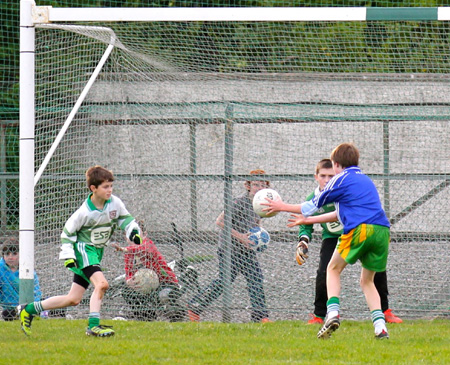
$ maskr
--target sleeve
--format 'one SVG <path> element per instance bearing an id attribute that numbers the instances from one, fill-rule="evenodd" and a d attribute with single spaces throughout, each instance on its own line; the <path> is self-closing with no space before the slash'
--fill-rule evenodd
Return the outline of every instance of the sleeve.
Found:
<path id="1" fill-rule="evenodd" d="M 333 177 L 327 184 L 323 191 L 318 195 L 314 197 L 312 201 L 317 209 L 325 205 L 330 203 L 334 203 L 339 200 L 343 193 L 345 189 L 343 183 L 347 176 L 347 175 L 342 173 Z"/>
<path id="2" fill-rule="evenodd" d="M 136 271 L 134 268 L 134 259 L 136 255 L 141 247 L 142 246 L 127 246 L 127 251 L 124 256 L 125 266 L 125 280 L 129 280 L 132 278 Z"/>
<path id="3" fill-rule="evenodd" d="M 135 220 L 133 216 L 129 213 L 124 204 L 120 199 L 116 197 L 117 201 L 118 199 L 119 211 L 118 226 L 123 230 L 126 232 L 126 237 L 130 237 L 131 232 L 136 229 L 141 235 L 141 232 L 138 224 Z"/>
<path id="4" fill-rule="evenodd" d="M 129 280 L 134 274 L 133 268 L 134 266 L 134 257 L 135 253 L 133 252 L 128 251 L 124 256 L 125 270 L 125 276 L 126 280 Z M 128 247 L 127 250 L 129 249 Z"/>
<path id="5" fill-rule="evenodd" d="M 300 225 L 299 230 L 298 238 L 300 239 L 302 237 L 307 237 L 309 242 L 312 238 L 312 234 L 314 230 L 314 225 Z M 312 200 L 314 196 L 314 191 L 313 193 L 309 195 L 306 197 L 306 201 L 308 201 Z"/>
<path id="6" fill-rule="evenodd" d="M 61 235 L 61 250 L 59 255 L 59 259 L 63 260 L 72 259 L 76 258 L 73 246 L 77 241 L 78 237 L 78 231 L 81 229 L 82 223 L 80 208 L 69 218 L 64 227 L 63 231 Z"/>
<path id="7" fill-rule="evenodd" d="M 154 245 L 151 249 L 152 256 L 154 259 L 155 268 L 159 278 L 162 283 L 171 284 L 177 284 L 178 281 L 174 272 L 168 266 L 165 259 Z"/>
<path id="8" fill-rule="evenodd" d="M 309 242 L 312 238 L 312 234 L 314 230 L 313 227 L 313 225 L 300 225 L 298 237 L 299 239 L 303 237 L 307 237 Z"/>

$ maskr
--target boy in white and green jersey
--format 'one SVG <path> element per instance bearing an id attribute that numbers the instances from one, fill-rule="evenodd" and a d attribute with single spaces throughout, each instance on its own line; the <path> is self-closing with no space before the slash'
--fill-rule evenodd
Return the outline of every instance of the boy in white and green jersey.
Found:
<path id="1" fill-rule="evenodd" d="M 104 249 L 108 244 L 115 229 L 119 228 L 125 231 L 130 240 L 138 244 L 142 242 L 139 226 L 129 213 L 120 199 L 112 194 L 114 177 L 110 171 L 100 166 L 95 166 L 88 169 L 86 173 L 87 185 L 91 192 L 80 208 L 66 222 L 61 238 L 62 245 L 59 258 L 64 260 L 64 265 L 74 273 L 73 285 L 67 295 L 51 297 L 45 300 L 18 306 L 18 310 L 22 329 L 28 336 L 31 332 L 31 324 L 33 317 L 42 311 L 78 305 L 90 283 L 95 287 L 90 299 L 90 309 L 88 327 L 86 331 L 87 335 L 102 337 L 113 336 L 114 332 L 110 326 L 100 325 L 100 311 L 102 299 L 109 285 L 100 267 Z"/>

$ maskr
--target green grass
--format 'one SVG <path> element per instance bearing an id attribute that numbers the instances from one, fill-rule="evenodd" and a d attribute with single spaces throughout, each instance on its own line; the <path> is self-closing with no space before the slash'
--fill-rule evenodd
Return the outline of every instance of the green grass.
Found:
<path id="1" fill-rule="evenodd" d="M 379 364 L 450 364 L 450 321 L 441 319 L 429 321 L 417 320 L 389 326 L 390 340 L 380 341 L 374 340 L 371 322 L 344 321 L 338 331 L 328 340 L 319 340 L 315 337 L 319 327 L 295 321 L 285 321 L 266 324 L 181 323 L 117 321 L 104 320 L 104 324 L 113 324 L 117 336 L 110 338 L 91 338 L 84 334 L 86 320 L 65 321 L 67 320 L 34 320 L 31 337 L 26 337 L 20 329 L 18 321 L 0 323 L 0 364 L 67 364 L 71 363 L 148 364 L 180 363 L 191 364 L 278 364 L 295 363 L 322 364 L 326 363 L 341 364 L 358 364 L 362 363 Z"/>

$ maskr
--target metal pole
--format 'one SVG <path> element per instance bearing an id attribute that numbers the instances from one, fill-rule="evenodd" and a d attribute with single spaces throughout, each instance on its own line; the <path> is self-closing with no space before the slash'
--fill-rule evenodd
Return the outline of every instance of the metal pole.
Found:
<path id="1" fill-rule="evenodd" d="M 225 247 L 224 254 L 224 281 L 222 321 L 226 323 L 231 322 L 231 291 L 231 261 L 232 239 L 231 233 L 232 225 L 232 206 L 233 202 L 232 195 L 233 165 L 233 119 L 232 121 L 233 107 L 231 103 L 226 110 L 225 137 L 224 186 L 224 243 Z"/>
<path id="2" fill-rule="evenodd" d="M 34 2 L 30 0 L 21 0 L 20 5 L 20 110 L 19 114 L 20 126 L 19 149 L 19 236 L 20 243 L 19 272 L 20 285 L 19 300 L 21 304 L 30 302 L 34 300 L 34 205 L 34 149 L 35 137 L 34 133 L 35 125 L 35 82 L 34 78 L 35 68 L 35 30 L 32 19 L 32 9 Z"/>

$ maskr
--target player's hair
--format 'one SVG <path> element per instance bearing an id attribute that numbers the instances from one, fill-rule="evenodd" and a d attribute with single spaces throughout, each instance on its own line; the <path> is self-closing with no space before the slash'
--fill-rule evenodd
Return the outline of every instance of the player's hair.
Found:
<path id="1" fill-rule="evenodd" d="M 261 169 L 250 170 L 250 175 L 265 175 L 265 171 Z M 247 190 L 250 190 L 250 185 L 252 180 L 247 180 L 245 183 Z M 270 185 L 270 181 L 266 180 L 265 182 L 268 188 Z"/>
<path id="2" fill-rule="evenodd" d="M 8 237 L 3 240 L 2 250 L 2 254 L 3 256 L 7 254 L 8 253 L 18 253 L 19 251 L 19 242 L 18 238 L 14 237 Z"/>
<path id="3" fill-rule="evenodd" d="M 338 163 L 344 168 L 352 166 L 358 166 L 359 160 L 359 152 L 357 148 L 351 143 L 342 143 L 335 148 L 332 152 L 330 158 L 333 162 Z"/>
<path id="4" fill-rule="evenodd" d="M 114 177 L 112 172 L 98 165 L 91 167 L 86 171 L 86 180 L 88 188 L 90 189 L 90 186 L 93 185 L 97 187 L 106 181 L 108 182 L 112 182 L 114 181 Z"/>
<path id="5" fill-rule="evenodd" d="M 320 169 L 331 169 L 332 167 L 332 162 L 330 159 L 326 158 L 327 159 L 322 159 L 321 162 L 320 160 L 316 166 L 315 172 L 316 176 L 318 174 Z"/>

